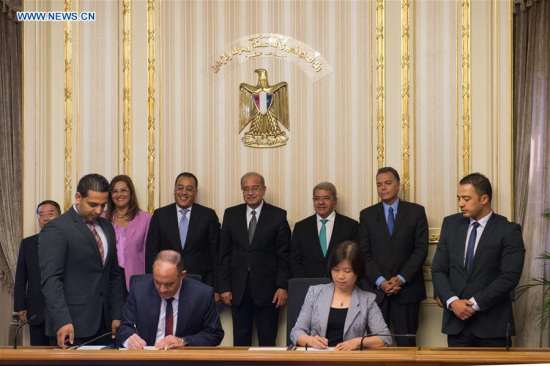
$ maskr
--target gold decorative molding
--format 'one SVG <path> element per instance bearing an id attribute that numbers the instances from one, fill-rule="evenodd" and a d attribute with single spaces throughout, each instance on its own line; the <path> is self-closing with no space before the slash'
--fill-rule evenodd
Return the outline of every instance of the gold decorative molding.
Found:
<path id="1" fill-rule="evenodd" d="M 401 96 L 402 139 L 402 185 L 403 198 L 406 202 L 410 200 L 410 116 L 409 109 L 410 87 L 409 75 L 410 65 L 409 42 L 409 0 L 401 0 L 401 19 L 402 23 L 401 42 L 401 87 L 402 91 Z"/>
<path id="2" fill-rule="evenodd" d="M 130 175 L 131 129 L 131 89 L 132 85 L 131 68 L 131 0 L 123 0 L 123 170 L 124 174 Z"/>
<path id="3" fill-rule="evenodd" d="M 470 33 L 471 29 L 470 24 L 470 0 L 462 0 L 462 99 L 463 115 L 462 119 L 463 123 L 463 150 L 462 154 L 463 160 L 463 174 L 466 175 L 470 174 L 471 168 L 471 105 L 471 90 L 470 59 Z"/>
<path id="4" fill-rule="evenodd" d="M 440 238 L 440 234 L 430 234 L 428 238 L 428 243 L 431 244 L 436 244 L 438 243 Z"/>
<path id="5" fill-rule="evenodd" d="M 72 166 L 73 162 L 72 157 L 73 153 L 72 148 L 72 132 L 73 126 L 72 109 L 72 91 L 73 93 L 72 82 L 73 77 L 72 68 L 72 54 L 73 50 L 72 43 L 72 22 L 64 21 L 64 63 L 65 67 L 64 72 L 64 122 L 65 144 L 65 167 L 64 190 L 64 201 L 63 205 L 65 211 L 70 208 L 72 201 Z M 72 0 L 65 0 L 64 5 L 64 12 L 72 12 Z"/>
<path id="6" fill-rule="evenodd" d="M 148 178 L 147 191 L 147 211 L 152 214 L 154 210 L 155 178 L 155 62 L 155 0 L 147 0 L 147 56 L 148 60 L 147 73 L 147 88 L 148 92 L 147 103 L 147 112 L 148 116 L 147 133 L 148 140 L 147 159 Z"/>
<path id="7" fill-rule="evenodd" d="M 377 92 L 376 96 L 377 104 L 377 134 L 378 138 L 377 145 L 377 156 L 378 168 L 385 166 L 385 45 L 384 41 L 385 23 L 385 0 L 376 0 L 376 59 L 377 81 Z"/>

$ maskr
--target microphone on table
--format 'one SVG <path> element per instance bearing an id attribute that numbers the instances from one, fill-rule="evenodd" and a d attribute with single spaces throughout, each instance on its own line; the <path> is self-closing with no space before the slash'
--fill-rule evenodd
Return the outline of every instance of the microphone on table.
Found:
<path id="1" fill-rule="evenodd" d="M 101 335 L 97 337 L 79 345 L 77 345 L 67 348 L 70 350 L 77 349 L 84 346 L 88 345 L 98 340 L 107 336 L 110 336 L 114 333 L 110 332 L 108 332 L 106 333 Z"/>
<path id="2" fill-rule="evenodd" d="M 18 334 L 20 329 L 31 321 L 35 319 L 38 316 L 35 314 L 31 316 L 31 317 L 24 321 L 16 328 L 14 338 L 14 344 L 13 349 L 17 349 Z"/>

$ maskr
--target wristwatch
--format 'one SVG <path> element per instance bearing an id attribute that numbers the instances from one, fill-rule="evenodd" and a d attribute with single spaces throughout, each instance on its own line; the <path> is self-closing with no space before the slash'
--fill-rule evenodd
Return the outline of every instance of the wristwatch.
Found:
<path id="1" fill-rule="evenodd" d="M 183 346 L 187 346 L 188 345 L 188 341 L 184 338 L 186 337 L 182 337 L 181 339 Z"/>

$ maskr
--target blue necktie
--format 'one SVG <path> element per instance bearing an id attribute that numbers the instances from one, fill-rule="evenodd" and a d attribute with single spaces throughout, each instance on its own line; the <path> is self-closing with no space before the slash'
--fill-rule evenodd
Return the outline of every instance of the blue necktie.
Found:
<path id="1" fill-rule="evenodd" d="M 476 242 L 477 234 L 477 229 L 480 225 L 477 221 L 472 224 L 473 227 L 471 231 L 468 243 L 466 255 L 465 266 L 466 269 L 469 273 L 472 266 L 474 258 L 474 251 Z"/>
<path id="2" fill-rule="evenodd" d="M 389 206 L 387 223 L 389 231 L 389 234 L 392 235 L 395 223 L 394 211 L 392 207 L 390 207 Z"/>
<path id="3" fill-rule="evenodd" d="M 179 209 L 182 214 L 182 216 L 179 223 L 179 230 L 181 242 L 182 250 L 184 249 L 185 245 L 185 243 L 188 231 L 189 221 L 187 220 L 186 213 L 190 210 L 186 209 Z"/>
<path id="4" fill-rule="evenodd" d="M 321 247 L 323 254 L 324 257 L 326 257 L 327 249 L 326 228 L 326 222 L 329 220 L 327 219 L 321 219 L 322 226 L 319 233 L 319 238 Z"/>

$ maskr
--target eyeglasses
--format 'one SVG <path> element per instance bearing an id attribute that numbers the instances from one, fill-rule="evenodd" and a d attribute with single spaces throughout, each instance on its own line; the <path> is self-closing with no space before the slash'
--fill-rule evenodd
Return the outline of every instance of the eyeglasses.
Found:
<path id="1" fill-rule="evenodd" d="M 116 195 L 117 194 L 125 194 L 129 192 L 130 190 L 126 188 L 122 188 L 124 189 L 116 190 L 112 190 L 111 193 Z"/>
<path id="2" fill-rule="evenodd" d="M 52 218 L 57 216 L 57 213 L 51 212 L 47 212 L 49 213 L 40 213 L 39 212 L 38 217 L 42 219 L 43 218 Z"/>
<path id="3" fill-rule="evenodd" d="M 328 196 L 314 196 L 313 199 L 313 201 L 317 202 L 322 201 L 328 201 L 332 200 L 332 197 Z"/>
<path id="4" fill-rule="evenodd" d="M 191 186 L 176 186 L 176 191 L 181 192 L 185 191 L 191 193 L 193 193 L 195 190 L 195 188 Z"/>
<path id="5" fill-rule="evenodd" d="M 246 193 L 251 192 L 256 192 L 260 191 L 262 187 L 258 186 L 253 186 L 251 187 L 241 187 L 241 190 Z"/>

